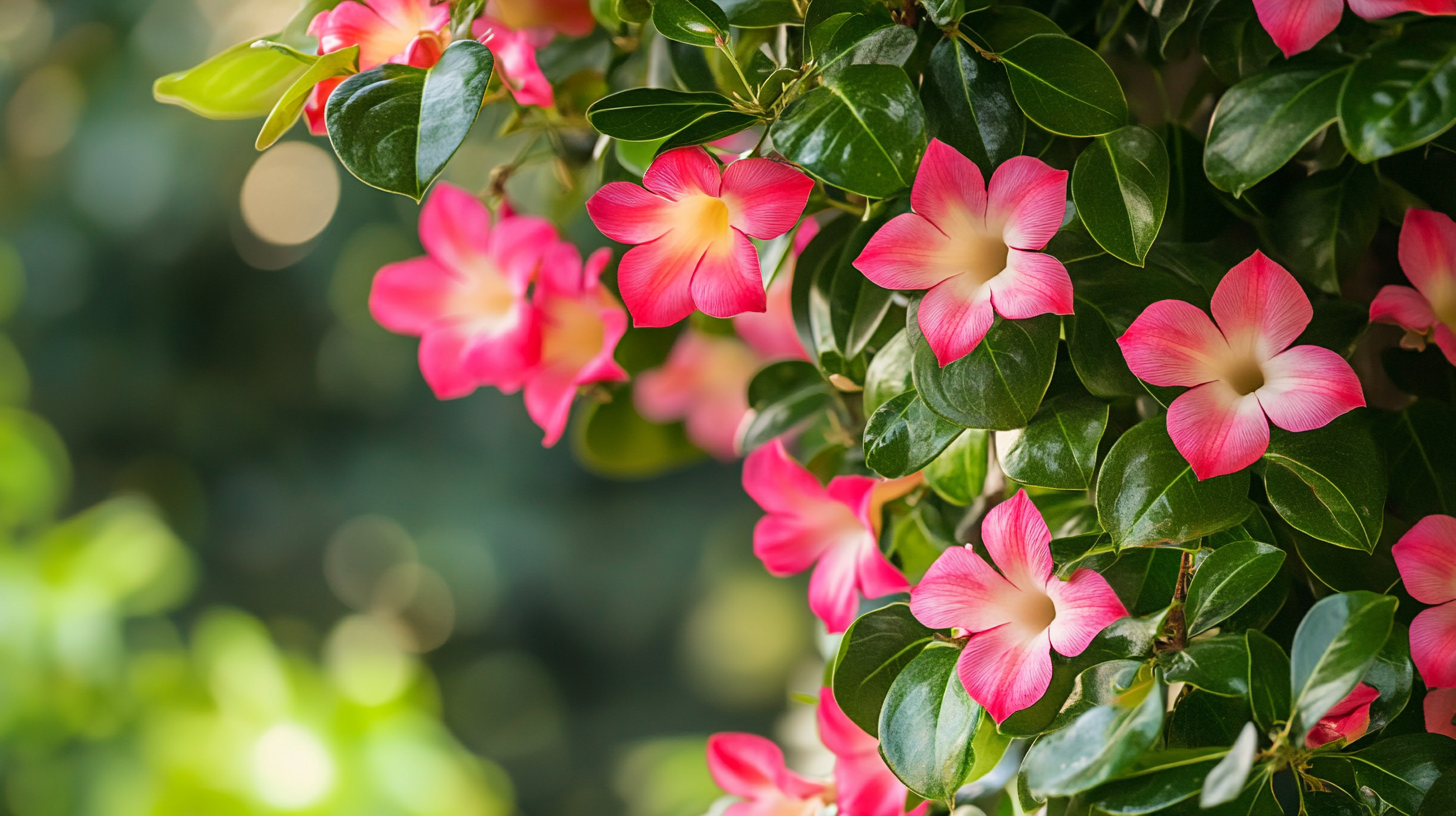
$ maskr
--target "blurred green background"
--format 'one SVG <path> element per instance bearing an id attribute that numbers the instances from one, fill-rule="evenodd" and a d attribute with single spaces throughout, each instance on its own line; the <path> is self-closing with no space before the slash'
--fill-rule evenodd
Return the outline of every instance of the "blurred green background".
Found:
<path id="1" fill-rule="evenodd" d="M 251 146 L 260 122 L 209 122 L 151 100 L 151 82 L 237 42 L 274 32 L 294 12 L 295 0 L 0 0 L 0 316 L 0 694 L 0 810 L 22 816 L 270 813 L 698 816 L 716 796 L 700 756 L 705 735 L 721 729 L 780 734 L 812 771 L 812 708 L 787 702 L 789 691 L 814 692 L 821 664 L 799 582 L 769 579 L 750 553 L 756 510 L 738 487 L 738 467 L 707 463 L 646 482 L 604 481 L 576 465 L 567 444 L 545 451 L 519 399 L 488 391 L 445 404 L 432 398 L 415 367 L 415 339 L 387 335 L 367 315 L 371 275 L 381 264 L 418 254 L 416 205 L 357 183 L 301 127 L 262 158 Z M 553 217 L 572 237 L 599 241 L 580 209 L 591 179 L 545 164 L 513 175 L 508 188 L 519 209 Z M 482 190 L 493 167 L 535 147 L 493 137 L 507 111 L 489 109 L 446 178 Z"/>

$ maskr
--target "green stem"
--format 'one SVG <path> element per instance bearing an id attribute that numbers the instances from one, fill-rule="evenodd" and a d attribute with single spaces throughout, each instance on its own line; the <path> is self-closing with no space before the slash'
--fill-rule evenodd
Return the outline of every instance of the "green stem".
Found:
<path id="1" fill-rule="evenodd" d="M 1131 10 L 1135 0 L 1126 0 L 1112 26 L 1100 41 L 1097 49 L 1099 53 L 1105 51 L 1109 46 L 1112 40 L 1121 28 Z"/>

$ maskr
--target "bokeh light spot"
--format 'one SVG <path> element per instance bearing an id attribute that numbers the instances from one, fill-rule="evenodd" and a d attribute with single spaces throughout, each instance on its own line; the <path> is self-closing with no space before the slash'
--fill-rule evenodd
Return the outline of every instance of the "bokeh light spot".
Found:
<path id="1" fill-rule="evenodd" d="M 705 698 L 728 708 L 752 708 L 769 703 L 782 695 L 788 674 L 810 645 L 809 631 L 802 610 L 802 600 L 791 585 L 762 576 L 743 573 L 722 579 L 711 588 L 691 613 L 684 628 L 681 654 L 689 679 Z"/>
<path id="2" fill-rule="evenodd" d="M 293 246 L 306 243 L 320 234 L 332 220 L 339 201 L 340 182 L 333 158 L 321 148 L 306 142 L 292 141 L 282 143 L 266 152 L 254 163 L 243 184 L 241 202 L 243 219 L 253 234 L 267 243 L 283 246 Z"/>
<path id="3" fill-rule="evenodd" d="M 374 598 L 377 585 L 384 575 L 398 565 L 416 563 L 415 545 L 406 531 L 394 521 L 380 516 L 363 516 L 345 523 L 333 535 L 325 551 L 324 568 L 326 580 L 338 598 L 357 611 L 368 611 Z"/>
<path id="4" fill-rule="evenodd" d="M 403 692 L 414 673 L 414 660 L 400 648 L 397 636 L 387 625 L 371 617 L 359 615 L 343 618 L 331 634 L 325 648 L 325 657 L 330 675 L 343 694 L 362 705 L 377 706 L 395 699 Z"/>
<path id="5" fill-rule="evenodd" d="M 39 159 L 54 155 L 68 145 L 73 137 L 85 103 L 84 89 L 74 72 L 65 66 L 53 65 L 41 69 L 30 75 L 20 86 L 11 98 L 6 111 L 6 129 L 10 148 L 22 158 Z"/>
<path id="6" fill-rule="evenodd" d="M 335 772 L 333 761 L 320 739 L 308 730 L 295 724 L 285 723 L 270 728 L 258 740 L 253 749 L 254 778 L 259 796 L 268 804 L 280 809 L 293 810 L 303 809 L 317 802 L 328 793 L 333 784 Z"/>

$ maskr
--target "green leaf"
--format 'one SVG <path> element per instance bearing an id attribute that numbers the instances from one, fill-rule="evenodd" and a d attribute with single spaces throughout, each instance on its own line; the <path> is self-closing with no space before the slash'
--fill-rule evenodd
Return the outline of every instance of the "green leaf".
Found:
<path id="1" fill-rule="evenodd" d="M 1196 748 L 1158 751 L 1144 755 L 1130 771 L 1119 779 L 1105 784 L 1086 794 L 1085 799 L 1095 805 L 1094 813 L 1114 816 L 1139 816 L 1162 812 L 1197 795 L 1202 788 L 1207 775 L 1227 753 L 1227 748 Z"/>
<path id="2" fill-rule="evenodd" d="M 360 180 L 376 188 L 405 195 L 419 202 L 464 140 L 477 119 L 493 71 L 494 59 L 487 47 L 471 39 L 450 44 L 435 67 L 427 71 L 405 65 L 388 64 L 347 78 L 330 96 L 325 114 L 331 141 L 342 163 Z"/>
<path id="3" fill-rule="evenodd" d="M 1407 407 L 1389 421 L 1382 435 L 1382 442 L 1389 460 L 1391 510 L 1412 523 L 1427 515 L 1438 513 L 1456 516 L 1456 435 L 1449 430 L 1456 426 L 1456 408 L 1439 402 L 1420 400 Z"/>
<path id="4" fill-rule="evenodd" d="M 902 67 L 914 50 L 917 40 L 914 30 L 895 23 L 883 15 L 855 14 L 846 19 L 816 56 L 820 72 L 827 78 L 837 76 L 844 68 L 852 65 L 871 64 Z"/>
<path id="5" fill-rule="evenodd" d="M 989 0 L 923 0 L 922 4 L 926 10 L 932 22 L 937 26 L 943 28 L 955 25 L 968 11 L 973 10 L 978 6 L 989 5 Z"/>
<path id="6" fill-rule="evenodd" d="M 814 365 L 800 360 L 787 360 L 771 364 L 757 373 L 749 385 L 748 392 L 750 415 L 745 418 L 739 447 L 745 455 L 792 429 L 814 414 L 834 407 L 838 399 L 833 388 Z"/>
<path id="7" fill-rule="evenodd" d="M 729 20 L 724 10 L 711 0 L 653 0 L 652 20 L 656 30 L 668 39 L 696 46 L 714 48 L 720 41 L 726 43 L 729 39 Z"/>
<path id="8" fill-rule="evenodd" d="M 228 49 L 193 68 L 159 78 L 153 85 L 154 98 L 159 102 L 181 106 L 205 118 L 222 120 L 254 118 L 268 115 L 283 96 L 310 68 L 312 62 L 304 62 L 273 49 L 254 49 L 250 41 Z"/>
<path id="9" fill-rule="evenodd" d="M 318 84 L 327 80 L 357 73 L 359 48 L 355 45 L 323 55 L 287 90 L 270 112 L 255 142 L 256 149 L 262 151 L 276 143 L 294 124 L 302 113 L 309 97 Z"/>
<path id="10" fill-rule="evenodd" d="M 870 735 L 878 737 L 881 709 L 893 682 L 919 653 L 934 640 L 934 631 L 920 624 L 911 613 L 907 603 L 894 603 L 860 616 L 844 634 L 833 665 L 832 684 L 835 700 L 847 716 Z"/>
<path id="11" fill-rule="evenodd" d="M 1352 162 L 1345 166 L 1320 172 L 1299 181 L 1284 200 L 1273 227 L 1281 258 L 1293 273 L 1306 283 L 1332 294 L 1340 294 L 1342 279 L 1351 272 L 1369 247 L 1379 223 L 1378 181 L 1372 168 Z"/>
<path id="12" fill-rule="evenodd" d="M 1205 170 L 1210 181 L 1218 188 L 1238 196 L 1288 162 L 1307 141 L 1336 120 L 1340 89 L 1349 71 L 1349 64 L 1324 62 L 1312 58 L 1295 61 L 1244 80 L 1225 93 L 1215 110 L 1204 155 Z"/>
<path id="13" fill-rule="evenodd" d="M 1021 320 L 1008 320 L 999 316 L 980 343 L 970 354 L 942 368 L 920 331 L 918 323 L 918 301 L 913 301 L 907 313 L 907 333 L 915 349 L 914 382 L 921 397 L 932 410 L 955 423 L 968 427 L 993 430 L 1012 430 L 1025 427 L 1036 413 L 1054 371 L 1060 332 L 1060 319 L 1052 314 Z"/>
<path id="14" fill-rule="evenodd" d="M 1243 696 L 1248 694 L 1249 656 L 1244 636 L 1237 634 L 1222 634 L 1211 638 L 1195 640 L 1184 649 L 1168 653 L 1163 661 L 1164 677 L 1168 683 L 1183 682 L 1210 693 L 1222 696 Z"/>
<path id="15" fill-rule="evenodd" d="M 736 111 L 720 111 L 705 115 L 669 138 L 659 147 L 659 152 L 681 147 L 697 145 L 711 142 L 740 132 L 760 121 L 757 117 Z"/>
<path id="16" fill-rule="evenodd" d="M 1397 598 L 1367 592 L 1353 592 L 1329 596 L 1316 603 L 1305 616 L 1296 633 L 1291 653 L 1292 689 L 1294 697 L 1292 735 L 1299 744 L 1317 721 L 1355 687 L 1384 645 L 1390 632 Z"/>
<path id="17" fill-rule="evenodd" d="M 928 646 L 902 670 L 889 689 L 879 719 L 880 752 L 887 765 L 912 792 L 928 800 L 950 801 L 961 786 L 993 767 L 1009 741 L 996 735 L 995 723 L 967 694 L 955 669 L 961 651 L 947 646 Z"/>
<path id="18" fill-rule="evenodd" d="M 1061 27 L 1048 17 L 1030 8 L 998 4 L 969 16 L 963 20 L 961 28 L 976 40 L 978 45 L 991 52 L 1005 52 L 1033 35 L 1044 34 L 1066 36 Z"/>
<path id="19" fill-rule="evenodd" d="M 1377 690 L 1381 696 L 1371 704 L 1368 732 L 1375 733 L 1389 724 L 1401 714 L 1410 700 L 1414 676 L 1410 653 L 1409 628 L 1403 623 L 1396 621 L 1386 642 L 1360 681 Z"/>
<path id="20" fill-rule="evenodd" d="M 824 80 L 824 84 L 792 103 L 772 126 L 771 133 L 775 148 L 815 177 L 828 184 L 872 198 L 887 198 L 909 187 L 926 144 L 924 110 L 903 69 L 886 65 L 850 65 Z"/>
<path id="21" fill-rule="evenodd" d="M 1215 695 L 1197 688 L 1186 689 L 1169 716 L 1166 731 L 1166 746 L 1173 749 L 1214 748 L 1226 750 L 1237 738 L 1239 728 L 1253 717 L 1247 698 Z"/>
<path id="22" fill-rule="evenodd" d="M 1456 765 L 1456 741 L 1438 734 L 1411 734 L 1391 738 L 1377 743 L 1368 748 L 1347 755 L 1363 799 L 1365 788 L 1377 796 L 1379 800 L 1410 816 L 1421 813 L 1423 800 L 1440 777 Z M 1378 804 L 1367 801 L 1372 807 Z"/>
<path id="23" fill-rule="evenodd" d="M 1452 813 L 1456 813 L 1456 774 L 1444 773 L 1427 791 L 1421 803 L 1417 816 L 1447 816 Z"/>
<path id="24" fill-rule="evenodd" d="M 870 418 L 865 428 L 863 445 L 866 465 L 886 478 L 898 478 L 918 472 L 938 456 L 965 429 L 945 420 L 926 407 L 917 394 L 905 392 L 880 407 Z"/>
<path id="25" fill-rule="evenodd" d="M 1200 796 L 1200 808 L 1212 808 L 1237 799 L 1244 789 L 1253 766 L 1258 749 L 1258 734 L 1254 724 L 1250 722 L 1245 725 L 1226 757 L 1208 774 Z"/>
<path id="26" fill-rule="evenodd" d="M 903 328 L 881 349 L 876 353 L 867 370 L 863 395 L 864 411 L 871 416 L 882 405 L 893 397 L 914 390 L 912 375 L 914 350 Z"/>
<path id="27" fill-rule="evenodd" d="M 1399 37 L 1381 42 L 1370 49 L 1369 56 L 1355 65 L 1339 99 L 1340 134 L 1351 154 L 1366 163 L 1425 144 L 1456 124 L 1456 26 L 1442 20 L 1403 27 Z"/>
<path id="28" fill-rule="evenodd" d="M 1280 723 L 1287 722 L 1293 709 L 1291 690 L 1291 669 L 1289 659 L 1278 644 L 1262 632 L 1250 629 L 1245 635 L 1248 654 L 1249 676 L 1248 681 L 1249 697 L 1255 721 L 1263 733 L 1272 734 Z"/>
<path id="29" fill-rule="evenodd" d="M 1128 118 L 1127 104 L 1120 85 L 1111 69 L 1094 51 L 1077 41 L 1060 34 L 1038 34 L 1027 38 L 998 55 L 1008 70 L 1012 89 L 1019 106 L 1029 119 L 1050 133 L 1075 137 L 1091 137 L 1109 133 L 1124 126 Z"/>
<path id="30" fill-rule="evenodd" d="M 1188 590 L 1187 613 L 1190 634 L 1195 635 L 1216 625 L 1236 612 L 1257 595 L 1277 574 L 1285 560 L 1285 553 L 1277 547 L 1251 541 L 1241 541 L 1223 545 L 1211 553 L 1200 565 Z"/>
<path id="31" fill-rule="evenodd" d="M 1310 574 L 1331 589 L 1342 592 L 1361 590 L 1385 592 L 1401 580 L 1387 543 L 1373 554 L 1329 544 L 1296 532 L 1283 531 L 1293 541 L 1295 549 Z"/>
<path id="32" fill-rule="evenodd" d="M 1161 140 L 1155 133 L 1141 126 L 1126 126 L 1096 139 L 1080 155 L 1073 170 L 1072 193 L 1079 217 L 1097 243 L 1113 255 L 1127 263 L 1141 267 L 1162 225 L 1167 208 L 1170 174 L 1168 154 Z"/>
<path id="33" fill-rule="evenodd" d="M 1166 432 L 1166 417 L 1159 416 L 1143 421 L 1122 436 L 1108 454 L 1097 480 L 1096 492 L 1099 518 L 1117 548 L 1190 541 L 1237 524 L 1253 509 L 1247 497 L 1249 478 L 1247 471 L 1199 481 Z"/>
<path id="34" fill-rule="evenodd" d="M 1251 2 L 1217 2 L 1207 16 L 1200 31 L 1199 49 L 1219 80 L 1230 87 L 1259 73 L 1276 57 L 1280 56 L 1280 51 L 1260 22 Z"/>
<path id="35" fill-rule="evenodd" d="M 1115 563 L 1101 571 L 1105 579 L 1132 614 L 1144 614 L 1167 607 L 1173 597 L 1180 570 L 1182 553 L 1175 549 L 1158 547 L 1154 548 L 1134 548 L 1117 554 Z M 1107 546 L 1111 547 L 1111 537 L 1108 535 Z"/>
<path id="36" fill-rule="evenodd" d="M 1114 688 L 1111 701 L 1082 710 L 1064 727 L 1040 738 L 1029 749 L 1023 761 L 1030 792 L 1038 797 L 1071 795 L 1091 788 L 1117 776 L 1132 766 L 1141 754 L 1149 748 L 1161 732 L 1167 692 L 1156 672 L 1145 672 L 1127 688 Z M 1071 701 L 1063 716 L 1077 708 L 1075 701 Z M 1088 671 L 1078 677 L 1079 683 L 1087 683 Z M 1094 672 L 1112 664 L 1090 670 Z"/>
<path id="37" fill-rule="evenodd" d="M 959 38 L 952 37 L 941 40 L 932 50 L 921 87 L 921 96 L 926 113 L 929 136 L 945 142 L 969 158 L 987 175 L 1003 162 L 1021 152 L 1025 134 L 1025 119 L 1014 99 L 1005 67 L 987 60 Z"/>
<path id="38" fill-rule="evenodd" d="M 997 452 L 1002 470 L 1014 481 L 1027 485 L 1066 490 L 1085 490 L 1092 486 L 1098 446 L 1107 427 L 1109 408 L 1106 403 L 1084 394 L 1064 393 L 1045 401 L 1024 430 L 997 436 Z"/>
<path id="39" fill-rule="evenodd" d="M 1318 539 L 1344 547 L 1372 552 L 1381 536 L 1386 491 L 1386 481 L 1379 453 L 1363 411 L 1346 413 L 1324 427 L 1303 433 L 1292 433 L 1276 428 L 1271 429 L 1269 447 L 1264 457 L 1266 489 L 1272 506 L 1291 526 Z"/>
<path id="40" fill-rule="evenodd" d="M 936 494 L 950 503 L 962 506 L 970 506 L 982 492 L 989 467 L 990 433 L 981 430 L 965 429 L 951 444 L 924 469 L 925 480 Z"/>
<path id="41" fill-rule="evenodd" d="M 1057 577 L 1066 580 L 1079 569 L 1088 568 L 1100 572 L 1108 567 L 1118 559 L 1117 554 L 1113 552 L 1109 537 L 1099 531 L 1080 535 L 1054 538 L 1050 546 L 1056 569 Z"/>
<path id="42" fill-rule="evenodd" d="M 642 418 L 635 410 L 630 390 L 624 389 L 617 392 L 610 403 L 589 402 L 576 423 L 572 437 L 573 451 L 581 463 L 590 471 L 611 478 L 640 479 L 652 477 L 702 459 L 705 454 L 689 442 L 683 424 L 656 425 Z"/>
<path id="43" fill-rule="evenodd" d="M 803 21 L 793 0 L 724 0 L 720 5 L 726 15 L 728 22 L 734 27 L 750 29 L 759 28 L 772 28 L 782 25 L 800 25 Z"/>
<path id="44" fill-rule="evenodd" d="M 606 96 L 591 105 L 586 114 L 589 123 L 601 133 L 625 141 L 653 141 L 670 137 L 708 116 L 733 110 L 733 105 L 727 98 L 717 93 L 677 91 L 657 88 L 635 88 Z"/>

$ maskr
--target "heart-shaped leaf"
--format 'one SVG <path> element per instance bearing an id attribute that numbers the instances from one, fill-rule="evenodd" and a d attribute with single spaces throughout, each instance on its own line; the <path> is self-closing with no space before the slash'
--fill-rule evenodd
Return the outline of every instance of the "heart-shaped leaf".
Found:
<path id="1" fill-rule="evenodd" d="M 1339 99 L 1340 133 L 1351 154 L 1366 163 L 1425 144 L 1456 124 L 1456 26 L 1446 21 L 1434 21 L 1426 24 L 1406 26 L 1398 37 L 1375 45 L 1367 58 L 1355 65 Z"/>
<path id="2" fill-rule="evenodd" d="M 1290 524 L 1306 534 L 1339 546 L 1372 552 L 1380 539 L 1387 486 L 1380 455 L 1363 412 L 1351 412 L 1316 430 L 1296 434 L 1271 428 L 1270 443 L 1265 456 L 1265 483 L 1271 506 Z"/>
<path id="3" fill-rule="evenodd" d="M 998 317 L 979 345 L 970 354 L 942 368 L 918 327 L 918 301 L 912 303 L 907 315 L 907 333 L 915 349 L 914 380 L 921 397 L 932 410 L 955 423 L 968 427 L 993 430 L 1010 430 L 1025 427 L 1036 413 L 1051 379 L 1055 364 L 1061 322 L 1054 314 L 1014 321 Z"/>
<path id="4" fill-rule="evenodd" d="M 1151 131 L 1140 126 L 1127 126 L 1097 138 L 1080 155 L 1073 170 L 1072 195 L 1082 222 L 1099 245 L 1126 263 L 1141 266 L 1161 228 L 1167 208 L 1170 173 L 1168 155 L 1161 139 Z"/>
<path id="5" fill-rule="evenodd" d="M 907 604 L 897 602 L 860 616 L 844 634 L 834 661 L 832 685 L 836 702 L 850 719 L 872 736 L 877 736 L 882 706 L 893 682 L 919 653 L 933 641 L 935 632 L 919 623 L 911 613 Z"/>
<path id="6" fill-rule="evenodd" d="M 1285 552 L 1277 547 L 1252 541 L 1240 541 L 1222 545 L 1211 553 L 1200 565 L 1189 587 L 1186 606 L 1189 633 L 1195 635 L 1211 628 L 1230 616 L 1258 594 L 1277 574 L 1285 559 Z"/>
<path id="7" fill-rule="evenodd" d="M 1012 89 L 1019 106 L 1029 119 L 1050 133 L 1075 137 L 1092 137 L 1112 132 L 1127 124 L 1128 112 L 1127 103 L 1115 74 L 1096 52 L 1079 42 L 1060 34 L 1038 34 L 1026 38 L 998 55 L 1008 70 Z"/>

